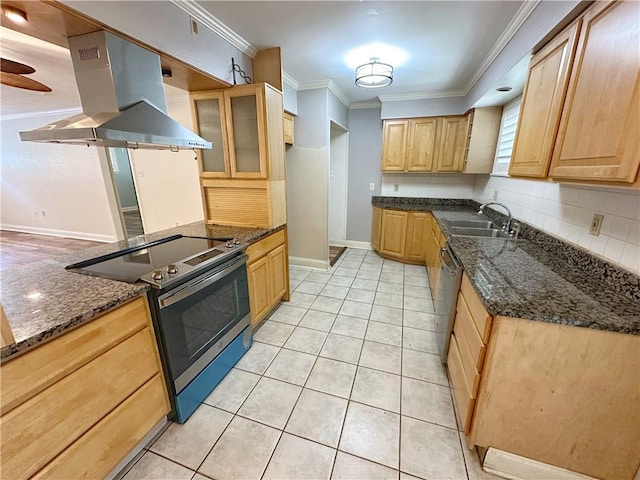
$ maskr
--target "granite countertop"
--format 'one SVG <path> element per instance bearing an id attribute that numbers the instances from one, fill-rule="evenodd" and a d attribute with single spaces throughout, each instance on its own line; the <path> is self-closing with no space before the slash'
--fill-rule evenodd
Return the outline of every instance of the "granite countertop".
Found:
<path id="1" fill-rule="evenodd" d="M 404 203 L 401 198 L 391 200 L 374 197 L 373 205 L 381 208 L 414 211 L 432 211 L 453 251 L 490 314 L 636 335 L 640 335 L 640 304 L 637 300 L 637 277 L 630 273 L 622 275 L 626 284 L 623 289 L 615 285 L 616 278 L 606 278 L 607 282 L 583 268 L 570 264 L 567 258 L 554 252 L 554 248 L 545 249 L 541 245 L 526 238 L 508 239 L 473 237 L 455 237 L 450 235 L 443 220 L 478 219 L 476 203 L 468 200 L 446 201 L 431 199 L 417 199 Z M 585 252 L 578 264 L 589 264 L 589 255 Z M 597 264 L 603 261 L 593 258 Z"/>
<path id="2" fill-rule="evenodd" d="M 197 222 L 124 241 L 105 244 L 15 268 L 3 275 L 0 299 L 16 342 L 0 349 L 0 359 L 4 361 L 42 342 L 52 338 L 136 297 L 149 289 L 149 285 L 143 282 L 128 283 L 85 275 L 65 270 L 67 265 L 174 235 L 209 237 L 233 237 L 250 244 L 285 226 L 269 229 L 208 225 L 203 222 Z"/>

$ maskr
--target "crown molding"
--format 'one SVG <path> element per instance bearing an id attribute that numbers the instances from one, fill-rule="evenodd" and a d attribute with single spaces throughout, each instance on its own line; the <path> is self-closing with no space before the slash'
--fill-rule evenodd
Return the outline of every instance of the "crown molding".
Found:
<path id="1" fill-rule="evenodd" d="M 313 89 L 326 88 L 334 94 L 338 99 L 345 107 L 349 108 L 350 104 L 349 100 L 344 94 L 338 87 L 332 79 L 326 79 L 322 80 L 310 82 L 300 83 L 297 90 L 309 90 Z"/>
<path id="2" fill-rule="evenodd" d="M 381 103 L 378 101 L 373 101 L 371 102 L 355 102 L 350 104 L 349 108 L 350 110 L 363 109 L 381 108 Z"/>
<path id="3" fill-rule="evenodd" d="M 291 87 L 296 90 L 298 90 L 300 84 L 297 80 L 287 73 L 283 71 L 282 74 L 283 78 L 283 82 L 290 86 Z"/>
<path id="4" fill-rule="evenodd" d="M 194 0 L 170 0 L 171 3 L 179 9 L 201 23 L 222 38 L 252 58 L 256 56 L 257 50 L 252 45 L 243 38 L 228 27 L 222 22 L 202 7 Z"/>
<path id="5" fill-rule="evenodd" d="M 399 101 L 415 100 L 434 99 L 454 97 L 465 96 L 465 92 L 461 90 L 456 90 L 454 91 L 445 91 L 429 93 L 410 93 L 398 94 L 382 95 L 378 96 L 381 103 Z"/>
<path id="6" fill-rule="evenodd" d="M 8 121 L 21 119 L 28 118 L 34 118 L 55 115 L 67 116 L 68 115 L 75 115 L 83 112 L 80 107 L 75 107 L 71 108 L 31 112 L 15 114 L 5 115 L 0 116 L 0 121 Z"/>
<path id="7" fill-rule="evenodd" d="M 464 94 L 468 94 L 478 81 L 516 33 L 542 0 L 526 0 L 521 6 L 482 62 L 466 87 Z"/>

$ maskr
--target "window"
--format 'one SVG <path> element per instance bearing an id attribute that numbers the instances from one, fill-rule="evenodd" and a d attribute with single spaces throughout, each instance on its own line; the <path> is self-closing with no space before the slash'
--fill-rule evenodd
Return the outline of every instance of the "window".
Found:
<path id="1" fill-rule="evenodd" d="M 507 175 L 511 158 L 519 114 L 520 106 L 522 97 L 518 97 L 504 106 L 497 146 L 495 159 L 492 174 L 503 175 Z"/>

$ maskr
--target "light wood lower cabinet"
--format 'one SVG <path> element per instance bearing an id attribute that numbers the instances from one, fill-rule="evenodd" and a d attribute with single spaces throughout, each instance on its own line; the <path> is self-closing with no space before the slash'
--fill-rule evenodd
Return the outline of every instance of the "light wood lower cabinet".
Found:
<path id="1" fill-rule="evenodd" d="M 424 265 L 432 253 L 430 246 L 432 242 L 432 214 L 428 212 L 413 212 L 383 209 L 373 206 L 372 235 L 371 240 L 372 248 L 383 257 L 407 263 L 411 263 Z"/>
<path id="2" fill-rule="evenodd" d="M 383 210 L 382 215 L 381 237 L 380 246 L 380 252 L 388 256 L 403 259 L 405 255 L 405 245 L 407 230 L 407 225 L 409 213 L 407 212 L 391 210 Z"/>
<path id="3" fill-rule="evenodd" d="M 288 256 L 286 229 L 283 229 L 247 247 L 247 253 L 249 257 L 247 264 L 248 283 L 252 326 L 257 325 L 266 317 L 281 300 L 289 301 L 289 279 Z"/>
<path id="4" fill-rule="evenodd" d="M 489 447 L 597 478 L 632 480 L 640 463 L 640 407 L 640 342 L 640 336 L 500 316 L 492 317 L 486 311 L 465 273 L 461 288 L 448 358 L 448 370 L 454 394 L 454 403 L 469 446 Z"/>
<path id="5" fill-rule="evenodd" d="M 170 410 L 156 343 L 145 297 L 141 297 L 2 365 L 1 370 L 3 381 L 0 424 L 3 478 L 51 477 L 64 478 L 98 478 L 108 474 Z M 116 411 L 127 411 L 126 418 L 114 415 Z"/>

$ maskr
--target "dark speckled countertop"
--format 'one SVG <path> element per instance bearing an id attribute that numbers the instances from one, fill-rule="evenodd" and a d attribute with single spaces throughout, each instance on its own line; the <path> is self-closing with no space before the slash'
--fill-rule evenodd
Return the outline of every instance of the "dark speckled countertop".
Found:
<path id="1" fill-rule="evenodd" d="M 381 208 L 414 211 L 432 211 L 454 252 L 490 314 L 528 319 L 537 321 L 604 330 L 640 336 L 640 304 L 637 300 L 638 292 L 638 278 L 629 272 L 610 276 L 605 281 L 590 271 L 575 265 L 589 263 L 589 253 L 577 252 L 583 257 L 572 264 L 568 254 L 559 255 L 556 248 L 545 248 L 538 231 L 535 243 L 527 238 L 511 239 L 456 237 L 449 235 L 443 220 L 477 219 L 477 203 L 469 200 L 411 199 L 408 203 L 399 198 L 394 199 L 374 197 L 373 205 Z M 604 262 L 594 257 L 592 261 L 599 265 Z M 623 288 L 615 284 L 617 278 L 623 283 Z M 551 238 L 547 240 L 557 245 L 558 239 Z"/>
<path id="2" fill-rule="evenodd" d="M 197 222 L 124 241 L 106 244 L 22 266 L 3 274 L 0 299 L 16 342 L 0 349 L 0 359 L 4 361 L 38 344 L 92 319 L 104 312 L 120 305 L 146 292 L 150 287 L 142 281 L 133 284 L 75 273 L 63 269 L 66 265 L 174 235 L 210 237 L 235 237 L 246 243 L 252 243 L 269 234 L 282 228 L 264 229 L 208 225 L 203 222 Z"/>

